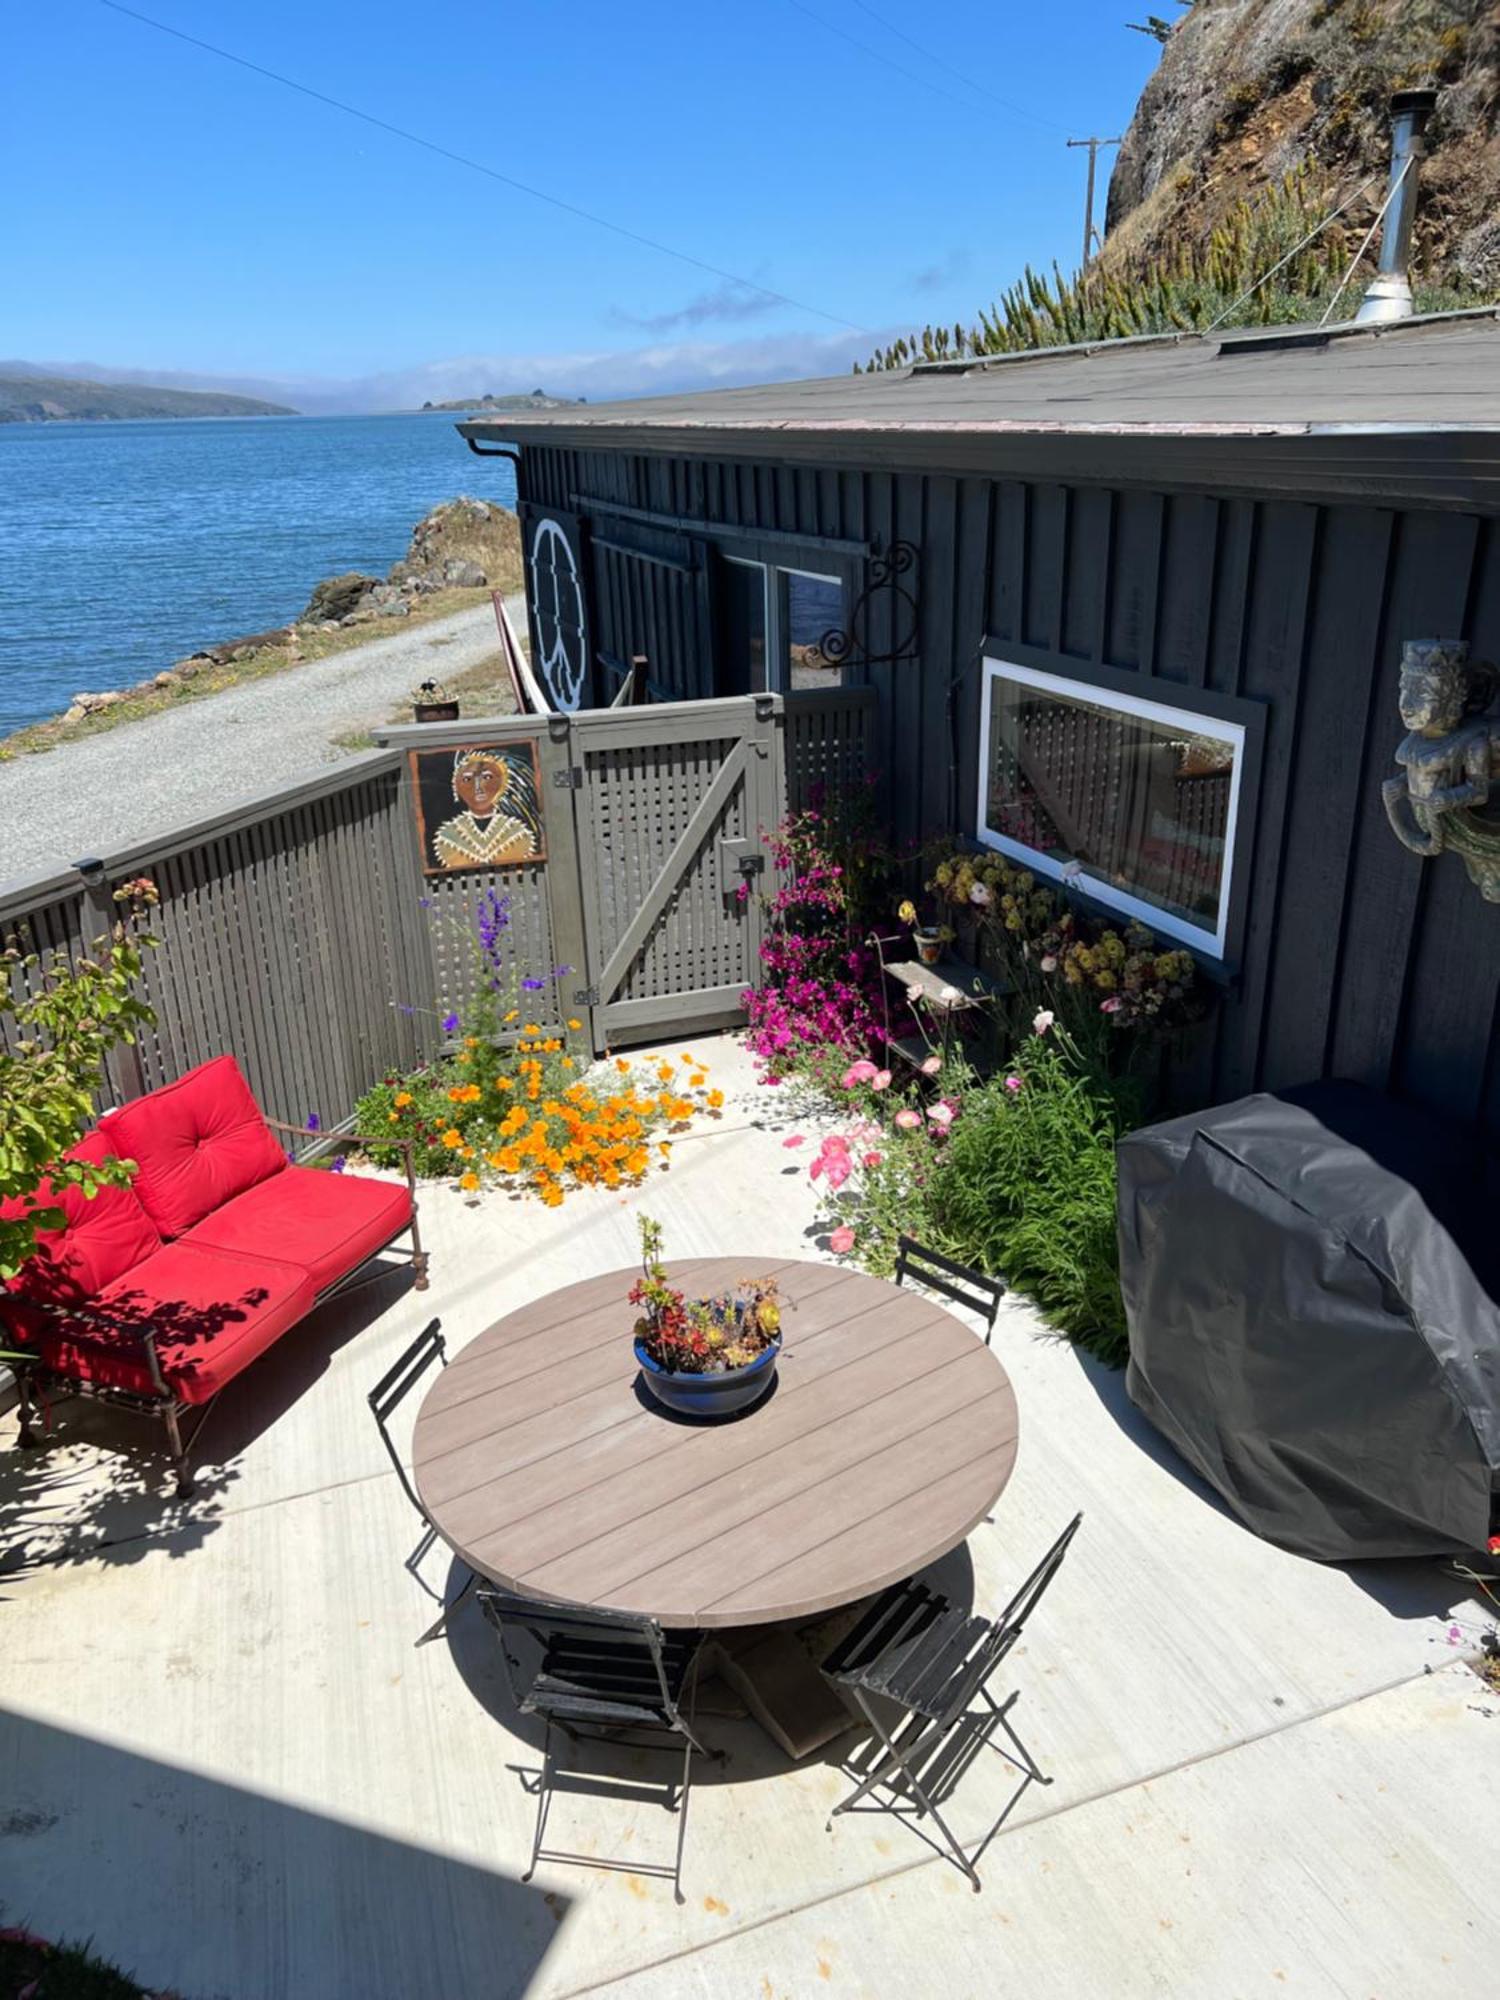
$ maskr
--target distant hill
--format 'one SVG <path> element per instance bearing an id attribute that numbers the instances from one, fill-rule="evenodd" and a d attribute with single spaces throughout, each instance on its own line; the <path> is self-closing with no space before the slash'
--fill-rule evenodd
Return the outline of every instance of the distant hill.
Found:
<path id="1" fill-rule="evenodd" d="M 0 372 L 0 423 L 71 420 L 170 419 L 288 415 L 297 413 L 285 406 L 229 393 L 185 391 L 36 374 L 28 372 Z"/>
<path id="2" fill-rule="evenodd" d="M 575 405 L 587 399 L 553 397 L 538 389 L 526 394 L 486 395 L 434 402 L 429 400 L 421 405 L 423 411 L 474 411 L 512 413 L 527 410 L 548 409 Z"/>

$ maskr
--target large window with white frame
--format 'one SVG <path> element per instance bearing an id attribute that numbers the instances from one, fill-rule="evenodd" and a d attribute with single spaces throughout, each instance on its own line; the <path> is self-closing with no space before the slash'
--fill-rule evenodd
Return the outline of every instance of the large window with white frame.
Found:
<path id="1" fill-rule="evenodd" d="M 984 663 L 977 830 L 980 842 L 1026 864 L 1041 876 L 1069 880 L 1100 902 L 1216 959 L 1225 956 L 1231 905 L 1233 860 L 1247 749 L 1243 724 L 986 656 Z"/>

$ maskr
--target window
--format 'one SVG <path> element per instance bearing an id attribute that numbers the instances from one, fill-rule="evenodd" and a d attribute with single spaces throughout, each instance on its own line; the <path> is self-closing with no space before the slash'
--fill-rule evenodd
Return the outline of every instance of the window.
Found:
<path id="1" fill-rule="evenodd" d="M 1245 726 L 995 659 L 985 659 L 977 831 L 980 841 L 1056 879 L 1073 879 L 1091 896 L 1163 934 L 1218 958 L 1225 954 L 1234 843 L 1246 752 Z"/>
<path id="2" fill-rule="evenodd" d="M 736 556 L 725 555 L 720 588 L 720 693 L 738 693 L 839 686 L 842 678 L 841 656 L 822 642 L 832 633 L 842 633 L 845 622 L 845 583 L 839 578 Z"/>

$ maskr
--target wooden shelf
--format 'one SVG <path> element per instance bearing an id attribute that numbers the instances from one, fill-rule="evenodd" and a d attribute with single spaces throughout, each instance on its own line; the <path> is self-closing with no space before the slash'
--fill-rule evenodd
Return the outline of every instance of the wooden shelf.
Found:
<path id="1" fill-rule="evenodd" d="M 930 967 L 917 961 L 890 962 L 883 967 L 887 976 L 909 990 L 917 988 L 926 1004 L 940 1012 L 951 1014 L 967 1010 L 1004 996 L 1010 989 L 1007 985 L 972 966 L 956 959 L 945 959 Z M 958 997 L 949 1000 L 942 997 L 944 988 L 953 988 Z"/>

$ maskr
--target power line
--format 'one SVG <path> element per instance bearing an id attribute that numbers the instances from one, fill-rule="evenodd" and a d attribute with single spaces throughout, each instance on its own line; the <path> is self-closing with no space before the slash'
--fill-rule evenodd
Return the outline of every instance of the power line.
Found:
<path id="1" fill-rule="evenodd" d="M 1058 133 L 1063 129 L 1042 119 L 1028 109 L 1002 97 L 955 66 L 914 38 L 894 22 L 888 19 L 864 0 L 853 0 L 861 11 L 934 65 L 1006 111 L 1026 119 L 1041 129 Z"/>
<path id="2" fill-rule="evenodd" d="M 827 32 L 843 40 L 870 59 L 881 64 L 906 80 L 916 84 L 958 105 L 972 115 L 976 108 L 973 103 L 945 86 L 915 72 L 878 50 L 837 24 L 827 19 L 801 0 L 786 0 L 786 4 L 813 21 Z M 1040 124 L 1034 116 L 1018 107 L 1006 106 L 1018 115 Z"/>
<path id="3" fill-rule="evenodd" d="M 869 329 L 645 235 L 379 117 L 345 101 L 122 4 L 122 0 L 99 0 L 99 4 L 140 24 L 250 72 L 554 208 L 671 259 L 863 336 Z"/>

